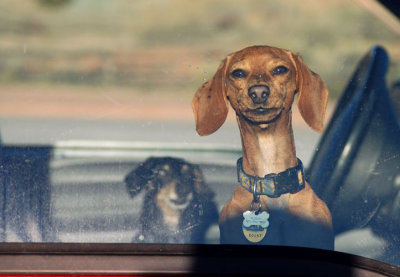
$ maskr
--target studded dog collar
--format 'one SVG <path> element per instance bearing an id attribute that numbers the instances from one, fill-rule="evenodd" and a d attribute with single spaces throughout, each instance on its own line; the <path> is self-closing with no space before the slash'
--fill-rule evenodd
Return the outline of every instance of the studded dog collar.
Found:
<path id="1" fill-rule="evenodd" d="M 277 174 L 274 173 L 268 174 L 263 177 L 258 177 L 250 175 L 244 172 L 242 164 L 242 158 L 239 158 L 237 162 L 237 168 L 238 180 L 242 187 L 255 195 L 266 195 L 273 198 L 276 198 L 282 195 L 282 194 L 289 193 L 293 194 L 303 189 L 305 186 L 303 165 L 300 159 L 298 159 L 298 165 Z"/>

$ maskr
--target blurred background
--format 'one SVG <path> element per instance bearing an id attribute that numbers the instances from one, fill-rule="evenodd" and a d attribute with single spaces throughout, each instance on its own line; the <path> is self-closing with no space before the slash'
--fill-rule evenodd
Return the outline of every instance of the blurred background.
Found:
<path id="1" fill-rule="evenodd" d="M 300 54 L 311 69 L 321 75 L 330 90 L 332 99 L 330 108 L 343 90 L 359 60 L 373 44 L 380 44 L 388 50 L 392 60 L 388 80 L 389 87 L 400 75 L 400 42 L 398 34 L 362 7 L 357 1 L 339 0 L 322 1 L 314 0 L 297 0 L 276 1 L 252 0 L 246 1 L 232 0 L 204 1 L 166 0 L 112 0 L 0 0 L 0 130 L 3 142 L 26 143 L 30 141 L 41 143 L 70 139 L 173 140 L 178 132 L 184 134 L 187 140 L 197 140 L 191 108 L 191 99 L 197 88 L 206 80 L 212 77 L 221 60 L 228 54 L 247 46 L 260 44 L 281 47 Z M 179 122 L 185 125 L 181 128 L 166 125 L 159 122 Z M 162 130 L 155 134 L 143 135 L 143 128 Z M 228 128 L 236 129 L 232 113 L 227 121 L 233 123 Z M 297 128 L 306 128 L 300 119 L 295 121 Z M 239 136 L 233 135 L 236 140 L 228 143 L 239 145 Z M 222 139 L 227 135 L 223 130 L 218 133 Z"/>
<path id="2" fill-rule="evenodd" d="M 37 167 L 35 157 L 23 154 L 20 165 L 11 171 L 17 177 L 9 183 L 12 189 L 0 194 L 11 201 L 9 210 L 17 229 L 23 226 L 33 227 L 23 222 L 24 217 L 12 216 L 17 207 L 23 206 L 28 217 L 33 213 L 43 216 L 35 199 L 47 206 L 48 178 L 52 183 L 52 211 L 65 227 L 60 232 L 77 229 L 71 240 L 79 239 L 81 228 L 109 225 L 111 231 L 120 228 L 104 218 L 111 210 L 122 217 L 140 210 L 132 207 L 122 179 L 129 165 L 121 157 L 133 156 L 134 150 L 129 151 L 129 142 L 149 142 L 145 146 L 150 148 L 158 143 L 175 143 L 168 151 L 169 155 L 194 144 L 210 144 L 216 155 L 201 157 L 212 165 L 218 155 L 225 160 L 224 152 L 239 156 L 241 146 L 239 132 L 232 109 L 226 123 L 215 133 L 207 137 L 197 136 L 191 105 L 192 98 L 197 88 L 205 81 L 212 77 L 220 63 L 227 54 L 252 45 L 268 45 L 288 49 L 301 55 L 308 66 L 325 80 L 331 94 L 328 110 L 327 122 L 338 99 L 361 58 L 375 45 L 382 45 L 392 58 L 386 84 L 390 88 L 398 81 L 394 101 L 400 108 L 400 27 L 388 12 L 379 8 L 374 0 L 245 0 L 55 0 L 0 0 L 0 145 L 55 145 L 54 158 L 42 167 Z M 376 257 L 384 252 L 385 242 L 377 241 L 369 230 L 360 230 L 339 241 L 337 250 Z M 321 135 L 307 127 L 293 104 L 293 120 L 297 155 L 307 167 Z M 236 171 L 224 171 L 219 167 L 210 167 L 205 175 L 213 185 L 221 205 L 231 196 L 230 183 L 220 187 L 221 180 Z M 86 153 L 82 149 L 94 149 L 100 145 L 115 151 L 101 152 L 104 159 L 78 160 Z M 10 197 L 13 188 L 23 188 L 25 193 L 15 190 L 17 197 Z M 82 220 L 74 225 L 62 219 L 68 218 Z M 77 147 L 78 159 L 74 157 L 69 147 Z M 394 162 L 395 156 L 383 161 L 382 165 Z M 88 232 L 86 237 L 99 241 L 92 233 Z M 233 169 L 237 160 L 229 156 Z M 41 170 L 45 172 L 42 179 L 37 177 Z M 352 208 L 349 217 L 358 211 Z M 104 163 L 109 158 L 115 163 Z"/>

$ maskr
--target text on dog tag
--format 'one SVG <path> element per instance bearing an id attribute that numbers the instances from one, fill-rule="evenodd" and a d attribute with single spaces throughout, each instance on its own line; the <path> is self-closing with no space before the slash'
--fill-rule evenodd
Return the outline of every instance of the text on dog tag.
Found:
<path id="1" fill-rule="evenodd" d="M 269 220 L 269 213 L 265 211 L 258 213 L 255 211 L 245 211 L 243 214 L 243 218 L 244 216 L 242 227 L 243 233 L 247 240 L 254 243 L 259 242 L 265 237 L 269 223 L 268 218 Z"/>

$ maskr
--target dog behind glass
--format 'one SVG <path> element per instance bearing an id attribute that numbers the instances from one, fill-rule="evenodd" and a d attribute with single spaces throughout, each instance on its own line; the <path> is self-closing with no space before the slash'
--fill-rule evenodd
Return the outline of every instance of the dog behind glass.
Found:
<path id="1" fill-rule="evenodd" d="M 145 190 L 143 205 L 139 220 L 138 232 L 133 239 L 134 242 L 159 243 L 203 243 L 208 228 L 218 220 L 218 212 L 215 204 L 213 200 L 214 194 L 211 190 L 204 182 L 203 176 L 199 167 L 181 159 L 169 157 L 151 157 L 146 160 L 128 174 L 125 179 L 128 191 L 131 197 L 135 197 L 140 191 Z"/>

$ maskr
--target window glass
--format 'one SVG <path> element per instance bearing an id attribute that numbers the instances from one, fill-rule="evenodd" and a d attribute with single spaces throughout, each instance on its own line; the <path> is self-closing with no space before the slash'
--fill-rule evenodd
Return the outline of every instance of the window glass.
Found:
<path id="1" fill-rule="evenodd" d="M 213 135 L 202 137 L 196 133 L 191 101 L 197 89 L 213 76 L 222 60 L 230 53 L 251 45 L 270 45 L 290 50 L 301 55 L 308 66 L 322 77 L 331 93 L 326 115 L 328 122 L 359 61 L 375 45 L 381 45 L 391 57 L 386 82 L 388 89 L 395 88 L 400 76 L 400 45 L 398 29 L 388 24 L 392 19 L 388 12 L 379 13 L 379 18 L 369 12 L 357 1 L 296 1 L 220 0 L 216 1 L 154 0 L 144 1 L 8 0 L 0 2 L 0 126 L 2 170 L 2 196 L 1 240 L 5 242 L 110 242 L 219 243 L 218 213 L 230 198 L 237 183 L 236 161 L 241 155 L 241 142 L 234 112 L 230 109 L 226 123 Z M 353 232 L 338 233 L 335 250 L 353 253 L 389 262 L 387 248 L 398 248 L 366 227 Z M 297 106 L 293 104 L 293 123 L 297 155 L 308 168 L 321 135 L 309 128 L 299 114 Z M 174 181 L 177 175 L 191 185 L 181 188 L 176 184 L 176 190 L 161 189 L 160 183 Z M 399 112 L 400 94 L 393 89 L 393 106 Z M 141 217 L 152 216 L 150 231 L 142 225 Z M 159 179 L 145 180 L 157 174 Z M 154 191 L 165 194 L 156 198 Z M 182 212 L 190 205 L 190 212 Z"/>

